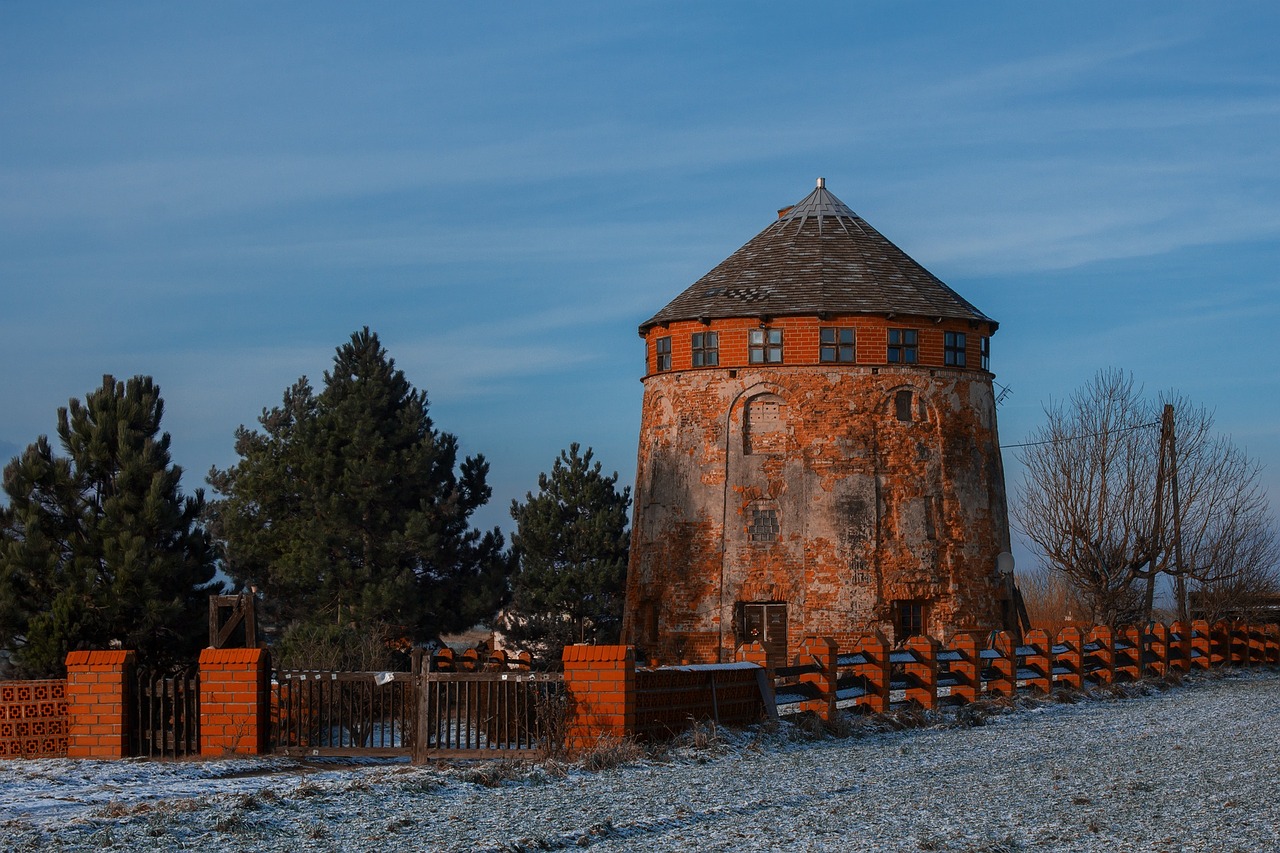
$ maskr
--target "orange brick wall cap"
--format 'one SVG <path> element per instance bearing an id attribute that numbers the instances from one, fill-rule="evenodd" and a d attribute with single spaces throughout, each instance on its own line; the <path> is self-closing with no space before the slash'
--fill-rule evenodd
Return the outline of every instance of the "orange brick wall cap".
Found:
<path id="1" fill-rule="evenodd" d="M 632 646 L 620 645 L 595 646 L 589 645 L 574 645 L 563 648 L 562 662 L 624 661 L 635 658 Z"/>
<path id="2" fill-rule="evenodd" d="M 201 651 L 199 662 L 201 666 L 213 664 L 258 664 L 265 654 L 265 650 L 256 648 L 248 649 L 221 649 L 207 648 Z"/>
<path id="3" fill-rule="evenodd" d="M 133 650 L 102 650 L 100 651 L 75 651 L 69 652 L 65 661 L 65 666 L 122 666 L 131 661 L 134 655 Z"/>

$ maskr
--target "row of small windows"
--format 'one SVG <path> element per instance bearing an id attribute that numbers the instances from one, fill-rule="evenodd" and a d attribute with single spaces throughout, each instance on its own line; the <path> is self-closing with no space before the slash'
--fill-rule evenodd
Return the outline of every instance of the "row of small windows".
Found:
<path id="1" fill-rule="evenodd" d="M 856 329 L 848 327 L 820 327 L 819 361 L 823 363 L 856 363 Z M 764 328 L 748 330 L 748 356 L 750 364 L 779 364 L 784 362 L 784 333 L 782 329 Z M 919 332 L 915 329 L 891 328 L 888 332 L 886 360 L 890 364 L 917 364 L 919 360 Z M 698 332 L 691 336 L 692 367 L 711 367 L 719 365 L 719 336 L 717 332 Z M 944 363 L 949 366 L 967 367 L 967 333 L 948 331 L 944 333 Z M 672 370 L 671 337 L 658 337 L 655 343 L 656 371 L 661 372 Z M 984 336 L 979 339 L 982 370 L 989 370 L 990 348 L 989 337 Z"/>

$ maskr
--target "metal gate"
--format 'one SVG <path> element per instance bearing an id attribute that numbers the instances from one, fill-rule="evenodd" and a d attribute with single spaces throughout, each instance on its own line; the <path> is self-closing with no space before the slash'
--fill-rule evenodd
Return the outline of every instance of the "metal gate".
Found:
<path id="1" fill-rule="evenodd" d="M 467 758 L 499 757 L 514 758 L 541 757 L 558 750 L 563 742 L 566 701 L 561 673 L 507 672 L 470 673 L 430 672 L 422 674 L 419 694 L 417 747 L 414 752 L 415 762 L 448 757 Z"/>
<path id="2" fill-rule="evenodd" d="M 391 756 L 411 754 L 416 724 L 417 703 L 414 676 L 404 672 L 348 672 L 291 670 L 276 672 L 272 689 L 272 742 L 274 751 L 285 754 L 347 756 L 374 755 Z"/>
<path id="3" fill-rule="evenodd" d="M 131 737 L 131 755 L 148 757 L 175 757 L 200 754 L 199 719 L 200 715 L 199 698 L 200 693 L 198 664 L 174 667 L 138 667 L 134 673 Z"/>

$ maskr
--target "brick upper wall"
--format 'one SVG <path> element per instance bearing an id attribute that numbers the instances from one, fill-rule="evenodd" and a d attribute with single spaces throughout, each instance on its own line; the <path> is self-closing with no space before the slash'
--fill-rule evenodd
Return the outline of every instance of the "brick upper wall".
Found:
<path id="1" fill-rule="evenodd" d="M 889 364 L 887 354 L 889 329 L 913 329 L 917 331 L 918 366 L 948 369 L 981 370 L 980 339 L 994 334 L 994 323 L 906 316 L 889 318 L 879 315 L 843 315 L 822 319 L 812 316 L 785 316 L 773 318 L 766 323 L 755 317 L 717 319 L 704 323 L 697 321 L 678 321 L 649 328 L 644 336 L 647 348 L 646 375 L 662 373 L 657 368 L 657 338 L 670 337 L 672 371 L 766 366 L 749 364 L 749 330 L 765 328 L 782 330 L 784 342 L 784 365 L 819 365 L 823 367 L 884 366 Z M 855 329 L 856 361 L 852 363 L 824 363 L 820 361 L 820 329 L 827 327 Z M 694 367 L 692 363 L 692 335 L 717 332 L 719 358 L 717 367 Z M 945 332 L 964 332 L 966 364 L 962 369 L 945 364 Z"/>

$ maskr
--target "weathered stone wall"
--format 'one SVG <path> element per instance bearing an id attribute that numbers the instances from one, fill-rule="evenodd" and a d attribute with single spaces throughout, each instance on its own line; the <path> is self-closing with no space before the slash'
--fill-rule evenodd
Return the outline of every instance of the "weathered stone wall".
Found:
<path id="1" fill-rule="evenodd" d="M 671 336 L 674 369 L 646 377 L 638 461 L 625 641 L 637 643 L 649 657 L 698 662 L 729 660 L 741 639 L 737 602 L 786 602 L 788 657 L 796 653 L 805 634 L 832 637 L 842 644 L 869 630 L 894 634 L 893 601 L 923 602 L 926 632 L 944 641 L 957 631 L 1001 628 L 1002 587 L 995 572 L 995 555 L 1009 549 L 1006 502 L 990 372 L 978 368 L 978 336 L 968 322 L 948 321 L 921 329 L 919 365 L 885 365 L 885 319 L 858 318 L 858 364 L 818 364 L 818 327 L 856 322 L 788 318 L 784 364 L 747 366 L 746 331 L 760 321 L 680 322 L 650 330 L 648 337 Z M 691 329 L 720 332 L 720 366 L 689 370 L 686 351 Z M 967 330 L 972 353 L 965 368 L 943 366 L 943 331 Z"/>

